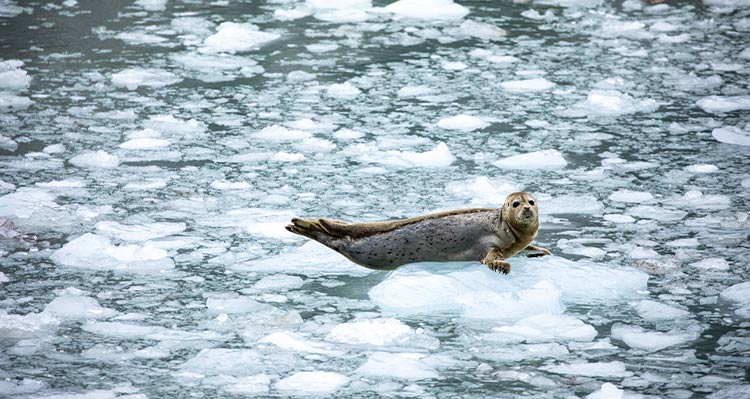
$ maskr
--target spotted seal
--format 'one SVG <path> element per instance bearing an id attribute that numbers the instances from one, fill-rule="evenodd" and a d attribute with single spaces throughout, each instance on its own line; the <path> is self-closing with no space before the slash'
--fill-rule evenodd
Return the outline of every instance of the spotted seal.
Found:
<path id="1" fill-rule="evenodd" d="M 524 250 L 535 251 L 531 256 L 551 255 L 548 250 L 531 244 L 538 232 L 538 207 L 536 199 L 527 192 L 516 192 L 507 197 L 502 208 L 471 208 L 432 214 L 414 218 L 391 221 L 360 223 L 349 223 L 323 218 L 312 220 L 295 218 L 285 227 L 288 231 L 313 239 L 338 252 L 359 265 L 378 270 L 391 270 L 408 263 L 421 262 L 478 261 L 495 271 L 505 274 L 510 273 L 510 264 L 505 260 Z"/>

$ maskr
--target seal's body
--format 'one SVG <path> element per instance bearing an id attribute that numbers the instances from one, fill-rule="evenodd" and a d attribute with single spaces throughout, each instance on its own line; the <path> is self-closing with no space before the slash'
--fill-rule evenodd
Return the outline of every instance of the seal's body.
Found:
<path id="1" fill-rule="evenodd" d="M 511 266 L 504 260 L 527 248 L 548 255 L 548 250 L 530 245 L 536 236 L 538 228 L 538 213 L 535 200 L 529 193 L 514 193 L 509 196 L 502 209 L 491 208 L 469 209 L 439 213 L 403 220 L 368 223 L 348 223 L 327 219 L 308 220 L 296 218 L 286 228 L 290 231 L 313 239 L 335 250 L 356 263 L 369 268 L 384 270 L 391 270 L 408 263 L 424 262 L 479 261 L 487 265 L 493 270 L 508 273 Z"/>

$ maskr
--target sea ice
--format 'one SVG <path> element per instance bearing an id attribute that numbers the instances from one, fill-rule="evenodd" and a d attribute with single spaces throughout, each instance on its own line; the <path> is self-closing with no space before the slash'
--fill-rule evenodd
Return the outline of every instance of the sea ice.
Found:
<path id="1" fill-rule="evenodd" d="M 618 388 L 613 384 L 608 382 L 603 384 L 600 389 L 587 395 L 585 399 L 641 399 L 644 397 L 641 395 L 632 393 Z"/>
<path id="2" fill-rule="evenodd" d="M 443 118 L 437 122 L 437 126 L 443 129 L 450 130 L 456 130 L 464 132 L 468 132 L 489 126 L 488 122 L 482 118 L 464 114 L 461 114 L 456 116 Z"/>
<path id="3" fill-rule="evenodd" d="M 718 141 L 724 143 L 745 146 L 750 146 L 750 133 L 733 126 L 725 126 L 727 127 L 717 128 L 712 131 L 712 136 Z"/>
<path id="4" fill-rule="evenodd" d="M 561 195 L 550 198 L 543 196 L 536 197 L 539 201 L 539 211 L 541 215 L 570 214 L 596 214 L 602 211 L 603 205 L 595 196 L 586 194 L 578 194 L 574 195 Z"/>
<path id="5" fill-rule="evenodd" d="M 331 330 L 326 339 L 330 341 L 356 345 L 368 345 L 381 346 L 404 340 L 415 333 L 414 330 L 397 319 L 391 318 L 381 318 L 379 319 L 372 319 L 353 321 L 337 325 Z"/>
<path id="6" fill-rule="evenodd" d="M 685 168 L 686 171 L 693 173 L 713 173 L 718 171 L 719 169 L 716 165 L 708 164 L 693 164 L 695 165 L 690 165 L 686 167 Z"/>
<path id="7" fill-rule="evenodd" d="M 492 180 L 485 176 L 479 176 L 468 181 L 452 182 L 448 183 L 446 187 L 446 192 L 456 197 L 468 200 L 470 205 L 500 207 L 506 196 L 512 193 L 520 190 L 520 186 L 514 183 Z"/>
<path id="8" fill-rule="evenodd" d="M 133 242 L 142 242 L 156 238 L 163 237 L 183 232 L 186 228 L 186 224 L 181 222 L 159 222 L 136 225 L 127 225 L 112 221 L 100 221 L 95 224 L 97 232 L 108 237 Z"/>
<path id="9" fill-rule="evenodd" d="M 312 275 L 339 275 L 344 274 L 361 275 L 370 274 L 374 271 L 353 263 L 334 251 L 314 241 L 309 241 L 298 247 L 291 247 L 277 255 L 241 263 L 235 263 L 227 267 L 233 270 L 244 272 L 275 273 L 279 272 L 283 273 L 289 271 L 289 265 L 296 265 L 295 274 Z M 288 232 L 289 237 L 297 237 Z"/>
<path id="10" fill-rule="evenodd" d="M 314 17 L 322 21 L 337 23 L 358 23 L 367 21 L 369 17 L 368 13 L 363 10 L 357 9 L 340 9 L 336 10 L 326 10 L 315 13 Z"/>
<path id="11" fill-rule="evenodd" d="M 397 96 L 403 98 L 418 97 L 426 95 L 431 94 L 435 91 L 433 89 L 427 86 L 423 86 L 405 86 L 398 90 Z"/>
<path id="12" fill-rule="evenodd" d="M 69 162 L 75 166 L 87 168 L 101 168 L 105 169 L 116 168 L 119 164 L 119 158 L 115 155 L 111 155 L 105 151 L 99 150 L 94 152 L 86 152 L 75 156 L 69 159 Z"/>
<path id="13" fill-rule="evenodd" d="M 564 364 L 547 366 L 543 366 L 542 369 L 558 374 L 591 377 L 596 377 L 619 378 L 632 376 L 632 372 L 627 371 L 623 362 L 619 361 L 614 361 L 610 362 L 602 362 L 580 363 Z"/>
<path id="14" fill-rule="evenodd" d="M 619 190 L 614 192 L 609 196 L 609 200 L 614 202 L 635 203 L 646 203 L 652 201 L 654 198 L 652 194 L 648 192 L 637 191 L 627 190 Z"/>
<path id="15" fill-rule="evenodd" d="M 28 88 L 31 82 L 31 78 L 26 71 L 20 68 L 25 64 L 19 60 L 8 60 L 6 61 L 0 61 L 0 90 L 16 91 L 20 91 Z"/>
<path id="16" fill-rule="evenodd" d="M 505 30 L 494 25 L 470 20 L 465 20 L 460 26 L 461 31 L 466 35 L 469 36 L 484 40 L 497 40 L 504 37 L 508 34 Z"/>
<path id="17" fill-rule="evenodd" d="M 281 37 L 279 34 L 259 31 L 255 25 L 245 23 L 225 22 L 216 27 L 217 32 L 205 39 L 203 43 L 204 47 L 199 50 L 204 53 L 216 53 L 223 52 L 232 53 L 249 51 L 260 47 L 268 43 Z"/>
<path id="18" fill-rule="evenodd" d="M 720 298 L 726 300 L 734 302 L 740 305 L 742 307 L 736 310 L 736 313 L 741 314 L 749 314 L 748 310 L 750 310 L 750 282 L 743 282 L 727 288 L 720 293 Z"/>
<path id="19" fill-rule="evenodd" d="M 349 383 L 349 378 L 341 374 L 333 372 L 317 371 L 301 371 L 282 379 L 276 384 L 276 388 L 281 391 L 304 394 L 329 395 L 337 391 Z"/>
<path id="20" fill-rule="evenodd" d="M 521 80 L 501 82 L 500 86 L 507 91 L 514 92 L 533 92 L 542 91 L 550 89 L 555 86 L 555 83 L 549 81 L 543 78 L 535 78 L 533 79 Z"/>
<path id="21" fill-rule="evenodd" d="M 111 317 L 117 313 L 116 311 L 100 306 L 98 302 L 94 299 L 75 292 L 70 292 L 57 297 L 51 302 L 45 306 L 42 314 L 46 314 L 59 319 L 94 319 Z"/>
<path id="22" fill-rule="evenodd" d="M 504 169 L 560 169 L 566 167 L 567 163 L 560 152 L 556 150 L 550 149 L 507 157 L 494 162 L 493 165 Z"/>
<path id="23" fill-rule="evenodd" d="M 750 110 L 750 96 L 717 96 L 713 95 L 713 96 L 704 97 L 696 102 L 696 105 L 706 112 L 713 113 L 727 113 L 739 110 Z"/>
<path id="24" fill-rule="evenodd" d="M 689 316 L 689 312 L 685 310 L 651 300 L 643 300 L 636 302 L 631 302 L 630 304 L 636 311 L 641 318 L 648 321 L 660 321 L 681 319 Z"/>
<path id="25" fill-rule="evenodd" d="M 167 0 L 136 0 L 135 4 L 141 7 L 145 10 L 150 11 L 161 11 L 165 10 L 166 6 Z"/>
<path id="26" fill-rule="evenodd" d="M 370 151 L 368 146 L 357 148 L 362 148 L 362 155 L 358 158 L 365 162 L 369 162 L 395 166 L 400 167 L 413 167 L 436 168 L 441 168 L 449 166 L 456 160 L 447 145 L 443 142 L 439 142 L 433 149 L 423 152 L 390 150 L 386 151 Z"/>
<path id="27" fill-rule="evenodd" d="M 269 343 L 290 351 L 311 353 L 332 356 L 342 356 L 345 352 L 341 350 L 335 349 L 332 345 L 314 341 L 306 337 L 290 332 L 280 331 L 276 331 L 259 340 L 258 343 Z"/>
<path id="28" fill-rule="evenodd" d="M 693 340 L 697 338 L 697 334 L 689 332 L 683 333 L 678 333 L 672 332 L 666 333 L 655 331 L 647 331 L 640 327 L 617 324 L 611 328 L 611 337 L 621 340 L 631 348 L 640 349 L 652 352 L 658 351 L 665 348 L 677 345 Z"/>
<path id="29" fill-rule="evenodd" d="M 204 348 L 196 355 L 179 366 L 180 370 L 207 375 L 228 375 L 238 377 L 253 375 L 264 372 L 265 367 L 262 361 L 262 356 L 256 350 L 248 349 Z"/>
<path id="30" fill-rule="evenodd" d="M 368 356 L 368 360 L 355 371 L 359 374 L 369 376 L 411 380 L 419 380 L 435 378 L 439 378 L 439 374 L 433 367 L 417 358 L 413 354 L 405 353 L 397 353 L 375 352 Z"/>
<path id="31" fill-rule="evenodd" d="M 117 86 L 123 86 L 130 90 L 134 90 L 141 86 L 157 88 L 174 84 L 179 82 L 183 79 L 170 72 L 161 69 L 147 68 L 130 68 L 119 72 L 113 73 L 111 77 L 112 83 Z"/>
<path id="32" fill-rule="evenodd" d="M 28 108 L 28 107 L 35 102 L 26 97 L 7 93 L 0 91 L 0 112 L 5 112 L 9 110 L 19 110 Z"/>
<path id="33" fill-rule="evenodd" d="M 519 337 L 524 342 L 528 343 L 561 341 L 573 341 L 588 342 L 593 340 L 597 334 L 596 330 L 591 326 L 572 316 L 555 314 L 536 314 L 520 320 L 513 325 L 507 326 L 494 327 L 493 332 Z"/>
<path id="34" fill-rule="evenodd" d="M 49 314 L 41 313 L 29 313 L 25 315 L 9 314 L 4 310 L 0 310 L 0 338 L 5 339 L 22 339 L 33 338 L 46 333 L 59 325 L 59 320 Z"/>
<path id="35" fill-rule="evenodd" d="M 360 90 L 349 82 L 345 82 L 341 84 L 333 84 L 329 86 L 326 91 L 328 96 L 340 99 L 353 99 L 362 92 Z"/>
<path id="36" fill-rule="evenodd" d="M 316 9 L 368 9 L 372 8 L 372 0 L 306 0 L 305 5 L 311 8 Z"/>
<path id="37" fill-rule="evenodd" d="M 628 215 L 618 214 L 605 214 L 604 216 L 603 214 L 603 219 L 613 223 L 620 224 L 624 224 L 633 223 L 637 220 L 636 219 Z"/>
<path id="38" fill-rule="evenodd" d="M 160 273 L 174 269 L 174 262 L 168 256 L 166 251 L 151 244 L 140 245 L 132 244 L 117 246 L 112 244 L 108 238 L 89 233 L 72 240 L 59 249 L 53 252 L 49 258 L 59 265 L 96 270 L 110 270 L 139 273 Z"/>
<path id="39" fill-rule="evenodd" d="M 659 103 L 651 99 L 636 99 L 629 95 L 616 90 L 593 90 L 588 93 L 587 99 L 576 104 L 564 114 L 575 117 L 596 116 L 613 117 L 640 112 L 653 112 L 659 107 Z"/>
<path id="40" fill-rule="evenodd" d="M 221 298 L 208 298 L 206 302 L 206 308 L 214 313 L 236 314 L 257 312 L 256 313 L 272 311 L 274 310 L 273 306 L 259 302 L 251 298 L 240 296 L 241 297 Z"/>
<path id="41" fill-rule="evenodd" d="M 724 258 L 716 257 L 709 258 L 703 259 L 692 264 L 693 267 L 704 270 L 708 270 L 725 271 L 730 269 L 730 264 Z"/>
<path id="42" fill-rule="evenodd" d="M 399 0 L 384 7 L 385 10 L 400 17 L 429 20 L 457 20 L 462 18 L 469 13 L 469 9 L 463 6 L 456 4 L 451 0 Z"/>
<path id="43" fill-rule="evenodd" d="M 559 314 L 565 309 L 561 301 L 572 303 L 588 303 L 615 302 L 636 296 L 646 287 L 647 274 L 636 269 L 605 266 L 583 261 L 574 262 L 552 256 L 531 259 L 518 257 L 511 259 L 512 271 L 507 277 L 498 275 L 479 263 L 420 263 L 403 266 L 389 274 L 387 278 L 369 291 L 370 299 L 384 310 L 402 314 L 456 313 L 468 318 L 484 318 L 506 320 L 518 320 L 541 313 Z M 497 307 L 498 302 L 508 306 Z"/>
<path id="44" fill-rule="evenodd" d="M 272 142 L 288 142 L 301 140 L 311 138 L 312 134 L 308 132 L 300 130 L 292 130 L 280 125 L 272 125 L 252 134 L 252 137 Z"/>

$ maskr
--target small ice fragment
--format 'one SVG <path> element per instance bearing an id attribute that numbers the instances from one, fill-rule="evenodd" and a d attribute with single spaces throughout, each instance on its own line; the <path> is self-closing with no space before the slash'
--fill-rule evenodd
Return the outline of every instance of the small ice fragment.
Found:
<path id="1" fill-rule="evenodd" d="M 570 113 L 573 116 L 591 116 L 616 117 L 621 115 L 642 112 L 653 112 L 659 107 L 659 103 L 651 99 L 638 100 L 627 94 L 622 93 L 616 90 L 600 90 L 596 89 L 589 92 L 587 99 L 574 105 Z"/>
<path id="2" fill-rule="evenodd" d="M 326 92 L 328 96 L 340 99 L 352 99 L 362 92 L 356 87 L 349 82 L 346 82 L 342 84 L 333 84 L 328 87 Z"/>
<path id="3" fill-rule="evenodd" d="M 405 98 L 412 97 L 417 97 L 427 95 L 433 93 L 433 89 L 429 87 L 425 86 L 405 86 L 398 90 L 397 95 L 399 97 Z"/>
<path id="4" fill-rule="evenodd" d="M 648 321 L 673 320 L 687 317 L 690 313 L 688 311 L 671 306 L 658 302 L 650 300 L 641 300 L 641 301 L 629 303 L 642 318 Z"/>
<path id="5" fill-rule="evenodd" d="M 640 203 L 649 202 L 653 200 L 654 198 L 652 194 L 648 192 L 637 191 L 627 190 L 619 190 L 614 192 L 609 196 L 609 200 L 611 201 L 629 203 Z"/>
<path id="6" fill-rule="evenodd" d="M 446 144 L 440 141 L 433 149 L 425 152 L 405 151 L 398 151 L 394 150 L 369 152 L 364 154 L 359 158 L 363 161 L 403 167 L 412 167 L 441 168 L 450 166 L 455 160 L 455 158 Z"/>
<path id="7" fill-rule="evenodd" d="M 383 318 L 381 319 L 365 320 L 349 322 L 337 325 L 331 330 L 326 339 L 330 341 L 356 345 L 366 344 L 378 346 L 382 346 L 401 341 L 415 333 L 412 328 L 393 318 Z"/>
<path id="8" fill-rule="evenodd" d="M 63 144 L 57 143 L 59 144 L 55 144 L 44 147 L 43 152 L 49 154 L 57 154 L 66 152 L 66 148 Z"/>
<path id="9" fill-rule="evenodd" d="M 489 126 L 489 123 L 485 120 L 481 118 L 465 114 L 461 114 L 451 117 L 444 118 L 438 121 L 437 126 L 443 129 L 450 130 L 456 130 L 464 132 L 467 132 L 483 128 Z"/>
<path id="10" fill-rule="evenodd" d="M 120 72 L 112 73 L 111 79 L 114 85 L 119 86 L 124 86 L 130 90 L 134 90 L 141 86 L 158 88 L 174 84 L 179 82 L 183 79 L 170 72 L 164 70 L 151 68 L 130 68 Z"/>
<path id="11" fill-rule="evenodd" d="M 69 160 L 70 163 L 76 166 L 86 168 L 105 168 L 103 169 L 116 168 L 119 164 L 119 158 L 115 155 L 111 155 L 105 151 L 99 150 L 94 152 L 88 152 L 77 155 L 70 159 Z"/>
<path id="12" fill-rule="evenodd" d="M 692 266 L 699 269 L 710 270 L 725 271 L 730 269 L 729 263 L 723 258 L 715 257 L 710 258 L 706 258 L 692 264 Z"/>
<path id="13" fill-rule="evenodd" d="M 502 38 L 507 35 L 507 32 L 503 29 L 491 24 L 473 21 L 474 20 L 465 20 L 460 26 L 461 31 L 466 35 L 484 40 L 497 40 Z"/>
<path id="14" fill-rule="evenodd" d="M 549 81 L 543 78 L 535 78 L 533 79 L 521 80 L 501 82 L 500 86 L 507 91 L 514 92 L 533 92 L 542 91 L 550 89 L 555 86 L 555 83 Z"/>
<path id="15" fill-rule="evenodd" d="M 719 169 L 716 165 L 708 164 L 693 164 L 695 165 L 690 165 L 685 168 L 686 171 L 694 173 L 713 173 L 718 171 Z"/>
<path id="16" fill-rule="evenodd" d="M 365 134 L 361 132 L 346 128 L 342 128 L 332 134 L 336 139 L 344 141 L 355 140 L 361 138 L 365 136 Z"/>
<path id="17" fill-rule="evenodd" d="M 95 299 L 81 295 L 65 295 L 56 297 L 53 301 L 46 305 L 42 313 L 61 319 L 93 319 L 110 317 L 116 314 L 114 310 L 102 307 Z"/>
<path id="18" fill-rule="evenodd" d="M 339 9 L 337 10 L 325 10 L 317 13 L 313 16 L 318 20 L 335 23 L 356 23 L 368 21 L 369 16 L 366 11 L 358 9 Z"/>
<path id="19" fill-rule="evenodd" d="M 521 190 L 519 186 L 512 183 L 492 180 L 485 176 L 481 176 L 467 181 L 453 182 L 449 183 L 446 187 L 447 192 L 459 198 L 464 198 L 479 206 L 485 206 L 491 204 L 497 204 L 510 193 Z"/>
<path id="20" fill-rule="evenodd" d="M 720 293 L 720 298 L 738 303 L 745 306 L 750 304 L 750 282 L 745 282 L 743 283 L 739 283 L 727 288 Z"/>
<path id="21" fill-rule="evenodd" d="M 0 272 L 0 283 L 5 283 L 10 281 L 10 279 L 2 272 Z"/>
<path id="22" fill-rule="evenodd" d="M 370 355 L 365 363 L 357 369 L 357 373 L 368 376 L 396 378 L 400 379 L 415 380 L 437 378 L 440 376 L 433 367 L 422 361 L 405 354 L 377 352 Z"/>
<path id="23" fill-rule="evenodd" d="M 634 223 L 635 219 L 632 217 L 628 215 L 618 214 L 607 214 L 603 215 L 603 217 L 605 221 L 606 220 L 617 224 L 621 224 Z"/>
<path id="24" fill-rule="evenodd" d="M 282 331 L 277 331 L 266 336 L 258 341 L 260 343 L 269 343 L 290 351 L 312 353 L 333 356 L 341 356 L 344 352 L 340 350 L 337 350 L 328 344 L 313 341 L 298 334 Z"/>
<path id="25" fill-rule="evenodd" d="M 387 11 L 401 17 L 417 19 L 436 20 L 457 20 L 462 18 L 469 13 L 469 9 L 463 6 L 456 4 L 451 0 L 399 0 L 383 8 Z"/>
<path id="26" fill-rule="evenodd" d="M 332 372 L 314 371 L 302 371 L 282 379 L 276 384 L 276 388 L 281 391 L 285 391 L 306 394 L 316 394 L 321 395 L 328 394 L 332 394 L 349 383 L 349 378 L 341 374 Z"/>
<path id="27" fill-rule="evenodd" d="M 301 140 L 312 137 L 312 134 L 308 132 L 300 130 L 291 130 L 283 126 L 277 125 L 272 125 L 252 134 L 251 136 L 258 139 L 274 142 L 288 142 Z"/>
<path id="28" fill-rule="evenodd" d="M 304 154 L 298 153 L 290 153 L 281 151 L 274 154 L 271 158 L 271 160 L 281 162 L 299 162 L 305 159 Z"/>
<path id="29" fill-rule="evenodd" d="M 586 399 L 625 399 L 625 391 L 618 388 L 613 384 L 608 382 L 601 385 L 600 389 L 586 396 Z"/>
<path id="30" fill-rule="evenodd" d="M 275 18 L 281 21 L 290 21 L 306 17 L 310 15 L 310 12 L 300 9 L 292 9 L 288 10 L 278 9 L 274 11 Z"/>
<path id="31" fill-rule="evenodd" d="M 246 190 L 252 187 L 249 183 L 244 181 L 234 182 L 223 180 L 214 180 L 210 185 L 211 188 L 219 190 Z"/>
<path id="32" fill-rule="evenodd" d="M 222 313 L 235 314 L 255 312 L 273 309 L 273 306 L 265 304 L 248 297 L 237 297 L 233 298 L 228 298 L 224 299 L 218 298 L 208 298 L 206 302 L 206 307 L 211 311 L 215 313 Z"/>
<path id="33" fill-rule="evenodd" d="M 505 169 L 559 169 L 567 167 L 567 163 L 560 152 L 554 149 L 550 149 L 524 154 L 516 155 L 504 158 L 497 161 L 493 162 L 494 166 Z"/>
<path id="34" fill-rule="evenodd" d="M 174 268 L 174 263 L 168 256 L 166 251 L 149 244 L 143 245 L 124 245 L 118 246 L 112 245 L 108 238 L 87 233 L 67 243 L 61 248 L 53 252 L 49 259 L 59 265 L 97 270 L 110 270 L 139 273 L 161 273 Z"/>
<path id="35" fill-rule="evenodd" d="M 505 334 L 510 334 L 517 335 L 523 338 L 524 342 L 530 343 L 537 342 L 566 341 L 591 342 L 596 336 L 597 332 L 593 327 L 572 316 L 553 314 L 536 314 L 523 319 L 510 326 L 494 327 L 493 331 Z"/>
<path id="36" fill-rule="evenodd" d="M 727 127 L 717 128 L 712 131 L 712 136 L 718 141 L 724 143 L 745 146 L 750 146 L 750 133 L 733 126 L 725 126 Z"/>
<path id="37" fill-rule="evenodd" d="M 707 96 L 696 102 L 696 105 L 706 112 L 715 113 L 726 113 L 741 110 L 750 110 L 750 96 Z"/>
<path id="38" fill-rule="evenodd" d="M 588 377 L 609 377 L 613 378 L 628 377 L 632 375 L 632 373 L 627 371 L 623 362 L 619 361 L 614 361 L 610 362 L 603 362 L 581 363 L 566 364 L 546 366 L 541 368 L 553 373 L 567 375 L 572 375 Z"/>
<path id="39" fill-rule="evenodd" d="M 150 11 L 161 11 L 165 10 L 166 6 L 167 0 L 136 0 L 135 4 L 141 7 L 145 10 Z"/>
<path id="40" fill-rule="evenodd" d="M 651 352 L 658 351 L 665 348 L 681 344 L 687 342 L 696 338 L 696 335 L 688 332 L 683 334 L 673 333 L 665 333 L 654 331 L 646 331 L 641 327 L 616 324 L 612 328 L 611 332 L 613 338 L 621 340 L 631 348 L 642 349 Z"/>
<path id="41" fill-rule="evenodd" d="M 180 233 L 186 229 L 186 224 L 181 222 L 163 222 L 149 223 L 137 225 L 127 225 L 112 221 L 100 221 L 95 224 L 98 233 L 121 240 L 136 242 L 141 242 L 153 239 Z"/>
<path id="42" fill-rule="evenodd" d="M 171 144 L 168 140 L 155 138 L 136 138 L 124 142 L 120 144 L 120 148 L 124 149 L 133 150 L 138 150 L 157 149 L 166 147 Z"/>
<path id="43" fill-rule="evenodd" d="M 458 71 L 466 69 L 468 67 L 465 63 L 458 61 L 445 61 L 441 63 L 441 65 L 445 70 L 452 71 Z"/>
<path id="44" fill-rule="evenodd" d="M 0 61 L 0 90 L 21 91 L 29 87 L 31 80 L 26 71 L 20 68 L 25 64 L 19 60 L 8 60 L 6 61 Z"/>
<path id="45" fill-rule="evenodd" d="M 208 53 L 225 52 L 231 53 L 248 51 L 262 46 L 281 37 L 279 34 L 259 31 L 256 25 L 230 22 L 224 22 L 217 27 L 217 32 L 203 40 L 204 47 L 199 51 Z"/>

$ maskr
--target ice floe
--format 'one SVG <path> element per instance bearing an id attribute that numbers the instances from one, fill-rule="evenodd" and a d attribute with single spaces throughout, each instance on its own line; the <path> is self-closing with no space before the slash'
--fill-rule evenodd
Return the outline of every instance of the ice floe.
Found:
<path id="1" fill-rule="evenodd" d="M 146 68 L 130 68 L 119 72 L 113 73 L 111 77 L 112 83 L 117 86 L 125 87 L 130 90 L 134 90 L 140 87 L 148 87 L 157 88 L 171 85 L 180 82 L 182 79 L 173 73 L 162 69 Z"/>
<path id="2" fill-rule="evenodd" d="M 438 378 L 439 374 L 434 368 L 420 359 L 423 355 L 408 353 L 397 353 L 375 352 L 368 356 L 368 360 L 356 370 L 356 373 L 371 377 L 392 378 L 411 380 L 418 380 Z"/>
<path id="3" fill-rule="evenodd" d="M 621 378 L 630 376 L 634 373 L 626 370 L 625 364 L 620 361 L 613 361 L 609 362 L 596 362 L 576 363 L 547 366 L 541 368 L 552 373 L 559 374 L 576 376 L 591 377 Z"/>
<path id="4" fill-rule="evenodd" d="M 399 17 L 427 20 L 458 20 L 469 14 L 469 9 L 450 0 L 399 0 L 384 7 L 385 10 Z"/>
<path id="5" fill-rule="evenodd" d="M 746 110 L 750 109 L 750 96 L 718 96 L 714 95 L 705 97 L 697 101 L 696 105 L 707 112 L 714 113 L 726 113 L 741 110 Z"/>
<path id="6" fill-rule="evenodd" d="M 495 166 L 505 169 L 559 169 L 567 167 L 567 162 L 559 151 L 551 149 L 511 156 L 501 159 L 492 163 Z"/>
<path id="7" fill-rule="evenodd" d="M 437 122 L 437 126 L 443 129 L 450 130 L 455 130 L 464 132 L 468 132 L 489 126 L 488 122 L 482 118 L 464 114 L 460 114 L 452 117 L 447 117 L 442 119 Z"/>
<path id="8" fill-rule="evenodd" d="M 595 116 L 608 117 L 617 117 L 623 115 L 641 112 L 653 112 L 659 107 L 659 103 L 652 99 L 637 99 L 629 95 L 616 90 L 600 90 L 596 89 L 589 92 L 587 99 L 576 104 L 571 108 L 563 112 L 562 115 L 577 117 Z"/>
<path id="9" fill-rule="evenodd" d="M 514 92 L 535 92 L 547 90 L 554 88 L 555 84 L 543 78 L 536 78 L 532 79 L 520 80 L 501 82 L 500 86 L 507 91 Z"/>
<path id="10" fill-rule="evenodd" d="M 356 345 L 366 344 L 370 345 L 379 346 L 387 345 L 405 340 L 416 332 L 411 328 L 397 319 L 391 318 L 376 319 L 353 321 L 337 325 L 331 330 L 326 339 L 330 341 Z"/>
<path id="11" fill-rule="evenodd" d="M 621 340 L 627 345 L 632 348 L 645 350 L 651 352 L 674 346 L 679 345 L 697 338 L 698 334 L 695 332 L 669 332 L 647 331 L 640 327 L 624 325 L 614 325 L 612 328 L 612 337 L 616 339 Z"/>
<path id="12" fill-rule="evenodd" d="M 284 392 L 321 395 L 326 394 L 332 394 L 347 385 L 350 380 L 347 376 L 335 372 L 317 371 L 301 371 L 282 379 L 276 385 L 277 389 Z"/>
<path id="13" fill-rule="evenodd" d="M 718 141 L 724 143 L 743 146 L 750 146 L 750 133 L 733 126 L 725 126 L 727 127 L 717 128 L 712 131 L 712 136 Z"/>
<path id="14" fill-rule="evenodd" d="M 116 245 L 112 244 L 109 238 L 90 233 L 86 233 L 70 241 L 54 252 L 50 257 L 57 265 L 96 270 L 109 270 L 138 273 L 161 273 L 174 269 L 174 263 L 166 251 L 151 244 L 140 245 L 136 244 L 130 244 Z"/>
<path id="15" fill-rule="evenodd" d="M 203 46 L 199 50 L 204 53 L 215 53 L 224 52 L 229 53 L 244 52 L 256 49 L 268 43 L 281 37 L 279 34 L 260 31 L 257 26 L 247 23 L 223 22 L 216 29 L 216 33 L 206 38 L 203 42 Z"/>

